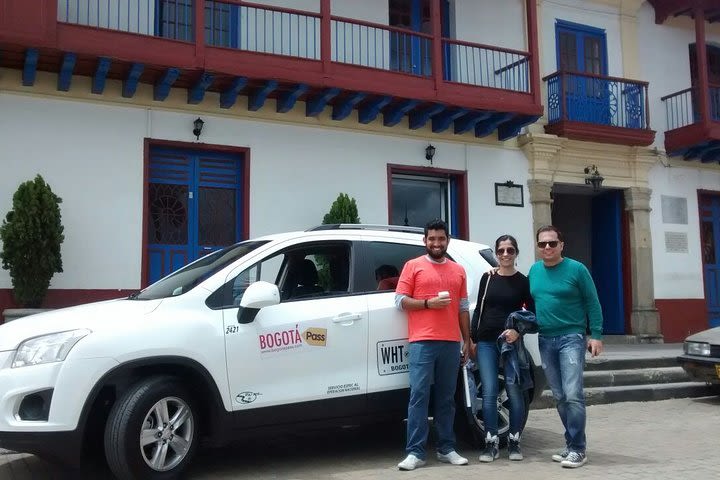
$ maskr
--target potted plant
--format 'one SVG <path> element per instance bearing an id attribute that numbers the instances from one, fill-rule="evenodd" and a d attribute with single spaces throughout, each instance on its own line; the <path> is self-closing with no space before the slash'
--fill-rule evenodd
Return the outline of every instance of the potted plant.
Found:
<path id="1" fill-rule="evenodd" d="M 61 246 L 64 238 L 59 205 L 62 201 L 39 174 L 33 180 L 22 183 L 13 196 L 12 208 L 7 214 L 0 228 L 0 238 L 2 245 L 0 256 L 3 268 L 9 271 L 13 287 L 13 295 L 15 302 L 24 309 L 6 310 L 3 314 L 7 322 L 8 316 L 15 318 L 37 312 L 42 303 L 54 274 L 62 271 Z"/>
<path id="2" fill-rule="evenodd" d="M 341 192 L 331 206 L 330 210 L 323 218 L 322 224 L 356 224 L 360 222 L 356 200 Z M 324 257 L 317 257 L 319 284 L 328 289 L 331 282 L 330 267 L 330 260 Z"/>
<path id="3" fill-rule="evenodd" d="M 360 223 L 357 206 L 355 199 L 350 197 L 344 193 L 340 193 L 332 205 L 329 212 L 323 218 L 323 224 L 355 224 Z"/>

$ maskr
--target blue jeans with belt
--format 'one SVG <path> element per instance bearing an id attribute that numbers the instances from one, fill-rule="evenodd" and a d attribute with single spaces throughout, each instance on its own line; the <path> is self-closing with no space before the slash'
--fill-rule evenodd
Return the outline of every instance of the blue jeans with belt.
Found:
<path id="1" fill-rule="evenodd" d="M 482 393 L 483 420 L 486 432 L 496 436 L 498 432 L 498 412 L 497 403 L 499 392 L 499 382 L 498 375 L 500 369 L 499 365 L 500 353 L 496 341 L 477 341 L 477 365 L 479 369 Z M 509 433 L 513 434 L 521 432 L 525 413 L 524 397 L 519 383 L 505 384 L 510 404 Z"/>
<path id="2" fill-rule="evenodd" d="M 406 452 L 422 459 L 426 459 L 425 446 L 429 431 L 428 414 L 431 386 L 433 384 L 434 416 L 434 424 L 438 435 L 437 449 L 439 453 L 446 454 L 455 449 L 455 437 L 453 429 L 455 410 L 455 393 L 460 362 L 460 343 L 449 341 L 419 341 L 410 343 L 408 348 L 409 364 L 410 398 L 408 408 L 407 437 Z"/>
<path id="3" fill-rule="evenodd" d="M 557 405 L 557 409 L 565 430 L 565 439 L 568 450 L 580 453 L 585 453 L 586 447 L 586 437 L 585 433 L 586 419 L 586 412 L 583 385 L 583 376 L 586 346 L 586 340 L 584 334 L 574 333 L 557 336 L 539 336 L 539 348 L 541 356 L 543 369 Z"/>

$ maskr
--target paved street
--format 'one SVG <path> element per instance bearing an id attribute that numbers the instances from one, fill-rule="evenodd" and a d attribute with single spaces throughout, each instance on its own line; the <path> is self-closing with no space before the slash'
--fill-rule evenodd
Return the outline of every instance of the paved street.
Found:
<path id="1" fill-rule="evenodd" d="M 396 425 L 340 431 L 308 432 L 294 434 L 261 443 L 250 439 L 223 450 L 205 453 L 197 457 L 187 478 L 211 480 L 226 479 L 286 479 L 290 480 L 333 479 L 447 479 L 512 478 L 517 475 L 527 479 L 573 478 L 594 479 L 675 479 L 691 476 L 695 478 L 717 478 L 719 467 L 717 443 L 720 433 L 720 397 L 684 399 L 642 403 L 621 403 L 588 407 L 589 464 L 578 470 L 562 469 L 550 460 L 551 454 L 563 444 L 560 423 L 555 410 L 532 410 L 523 441 L 525 461 L 510 463 L 505 457 L 489 465 L 477 462 L 477 452 L 464 445 L 459 446 L 460 453 L 472 458 L 470 466 L 460 467 L 438 464 L 432 457 L 427 466 L 410 473 L 397 471 L 395 465 L 403 456 L 404 432 Z M 100 470 L 82 474 L 66 474 L 30 455 L 0 455 L 0 480 L 34 479 L 107 478 L 109 473 Z"/>

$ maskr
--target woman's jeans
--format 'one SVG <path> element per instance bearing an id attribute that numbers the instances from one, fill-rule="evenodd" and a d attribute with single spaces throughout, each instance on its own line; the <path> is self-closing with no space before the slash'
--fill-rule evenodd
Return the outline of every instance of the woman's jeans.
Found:
<path id="1" fill-rule="evenodd" d="M 497 403 L 499 391 L 499 382 L 498 378 L 500 353 L 496 341 L 478 341 L 477 346 L 477 365 L 479 369 L 482 392 L 482 408 L 485 431 L 493 436 L 498 434 L 498 410 Z M 521 432 L 523 421 L 525 417 L 525 405 L 523 393 L 518 383 L 505 385 L 510 405 L 510 429 L 509 433 L 514 434 Z"/>
<path id="2" fill-rule="evenodd" d="M 438 435 L 437 447 L 438 453 L 445 454 L 455 450 L 455 437 L 453 429 L 455 410 L 455 393 L 461 357 L 460 343 L 449 341 L 419 341 L 410 343 L 408 348 L 409 364 L 410 397 L 408 409 L 407 436 L 406 452 L 425 460 L 425 444 L 429 433 L 428 414 L 431 386 L 433 386 L 434 412 L 434 425 Z"/>
<path id="3" fill-rule="evenodd" d="M 565 439 L 568 450 L 585 454 L 586 446 L 586 438 L 585 433 L 586 417 L 585 400 L 583 388 L 583 376 L 586 346 L 586 340 L 584 335 L 577 333 L 557 336 L 539 336 L 539 348 L 541 356 L 543 369 L 557 405 L 557 409 L 565 430 Z"/>

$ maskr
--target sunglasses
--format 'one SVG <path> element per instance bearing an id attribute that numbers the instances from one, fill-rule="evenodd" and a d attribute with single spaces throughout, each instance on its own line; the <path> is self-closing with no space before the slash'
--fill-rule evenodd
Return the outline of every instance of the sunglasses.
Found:
<path id="1" fill-rule="evenodd" d="M 538 241 L 537 244 L 538 248 L 543 249 L 550 245 L 551 248 L 555 248 L 559 245 L 559 241 Z"/>
<path id="2" fill-rule="evenodd" d="M 496 250 L 497 255 L 502 255 L 506 253 L 509 255 L 513 255 L 516 253 L 516 249 L 512 247 L 507 247 L 509 248 L 500 248 Z"/>

